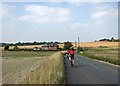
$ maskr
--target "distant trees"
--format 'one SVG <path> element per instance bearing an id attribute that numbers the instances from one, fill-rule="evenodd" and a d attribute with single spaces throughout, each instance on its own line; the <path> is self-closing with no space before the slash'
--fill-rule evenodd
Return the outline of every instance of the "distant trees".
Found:
<path id="1" fill-rule="evenodd" d="M 23 44 L 20 42 L 19 42 L 14 45 L 19 45 L 19 46 Z"/>
<path id="2" fill-rule="evenodd" d="M 73 46 L 72 43 L 73 42 L 66 41 L 68 42 L 64 42 L 64 49 L 68 49 Z"/>
<path id="3" fill-rule="evenodd" d="M 49 42 L 44 42 L 46 41 L 40 42 L 35 41 L 31 42 L 20 42 L 20 41 L 16 43 L 0 43 L 0 46 L 4 47 L 7 46 L 7 45 L 12 46 L 16 46 L 14 45 L 18 46 L 29 45 L 40 45 L 52 43 L 59 44 L 64 44 L 64 49 L 68 49 L 72 46 L 72 42 L 66 41 L 68 42 L 60 42 L 56 41 L 52 42 L 53 41 Z M 104 38 L 99 40 L 98 41 L 102 41 L 115 42 L 120 42 L 120 39 L 116 39 L 113 37 L 112 37 L 109 39 Z M 95 42 L 97 42 L 97 41 L 96 39 Z M 4 49 L 5 49 L 6 48 L 4 48 Z"/>
<path id="4" fill-rule="evenodd" d="M 103 38 L 105 39 L 101 39 L 98 41 L 109 41 L 111 40 L 107 39 Z"/>
<path id="5" fill-rule="evenodd" d="M 50 41 L 52 42 L 44 42 L 46 41 L 40 42 L 35 41 L 31 42 L 20 42 L 20 41 L 16 43 L 0 43 L 0 46 L 5 47 L 6 45 L 13 46 L 17 46 L 30 45 L 40 45 L 52 43 L 59 44 L 61 43 L 56 41 L 54 42 Z"/>
<path id="6" fill-rule="evenodd" d="M 101 39 L 98 41 L 103 41 L 114 42 L 120 42 L 120 39 L 116 39 L 113 37 L 110 39 L 105 39 L 107 38 Z M 96 40 L 95 39 L 95 41 L 96 41 Z"/>
<path id="7" fill-rule="evenodd" d="M 56 44 L 59 44 L 59 42 L 55 41 Z"/>
<path id="8" fill-rule="evenodd" d="M 116 40 L 112 37 L 110 41 L 114 42 Z"/>
<path id="9" fill-rule="evenodd" d="M 17 46 L 28 45 L 41 45 L 47 43 L 45 42 L 39 42 L 33 41 L 35 42 L 24 42 L 22 43 L 20 42 L 13 44 Z"/>

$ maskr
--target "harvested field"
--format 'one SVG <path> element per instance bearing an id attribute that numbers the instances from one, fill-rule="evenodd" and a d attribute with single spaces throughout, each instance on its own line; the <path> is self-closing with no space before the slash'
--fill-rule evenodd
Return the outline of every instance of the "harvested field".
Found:
<path id="1" fill-rule="evenodd" d="M 64 48 L 64 44 L 58 44 L 59 46 L 59 48 Z"/>
<path id="2" fill-rule="evenodd" d="M 22 46 L 17 46 L 18 48 L 23 49 L 33 49 L 35 47 L 41 48 L 43 46 L 41 45 L 24 45 Z M 13 49 L 14 47 L 15 46 L 10 46 L 9 49 Z M 3 50 L 4 48 L 5 47 L 0 47 L 0 50 Z"/>
<path id="3" fill-rule="evenodd" d="M 118 47 L 118 42 L 82 42 L 81 44 L 80 42 L 80 47 L 91 47 L 96 48 L 101 46 L 114 47 Z M 73 43 L 73 46 L 75 46 L 75 43 Z"/>
<path id="4" fill-rule="evenodd" d="M 29 45 L 27 46 L 17 46 L 21 49 L 24 49 L 22 48 L 27 49 L 33 49 L 35 47 L 41 48 L 43 46 L 41 45 Z"/>
<path id="5" fill-rule="evenodd" d="M 51 55 L 52 56 L 38 57 L 34 57 L 28 58 L 26 57 L 18 59 L 19 58 L 3 59 L 3 61 L 2 61 L 3 63 L 2 76 L 3 80 L 3 84 L 58 84 L 63 83 L 65 79 L 64 78 L 64 68 L 63 57 L 61 53 L 59 52 L 57 52 Z"/>
<path id="6" fill-rule="evenodd" d="M 3 49 L 2 54 L 2 58 L 4 59 L 8 58 L 7 59 L 14 58 L 18 58 L 29 57 L 27 58 L 32 57 L 38 57 L 49 56 L 53 54 L 54 53 L 56 52 L 54 51 L 4 51 Z"/>
<path id="7" fill-rule="evenodd" d="M 27 59 L 29 58 L 25 59 L 26 58 L 23 59 L 6 59 L 2 61 L 3 65 L 2 63 L 3 67 L 2 65 L 3 68 L 2 73 L 3 79 L 3 83 L 7 84 L 7 83 L 11 84 L 15 83 L 19 83 L 19 78 L 21 78 L 26 75 L 22 75 L 28 72 L 28 69 L 30 71 L 31 70 L 37 66 L 36 62 L 37 63 L 41 61 L 38 61 L 46 58 L 33 58 Z"/>
<path id="8" fill-rule="evenodd" d="M 118 47 L 118 42 L 81 42 L 79 43 L 80 47 L 93 47 L 94 48 L 102 46 L 113 47 Z M 64 48 L 64 44 L 59 44 L 60 48 Z M 72 45 L 73 43 L 73 47 L 75 47 L 75 43 L 73 41 Z M 78 47 L 78 42 L 77 45 Z"/>

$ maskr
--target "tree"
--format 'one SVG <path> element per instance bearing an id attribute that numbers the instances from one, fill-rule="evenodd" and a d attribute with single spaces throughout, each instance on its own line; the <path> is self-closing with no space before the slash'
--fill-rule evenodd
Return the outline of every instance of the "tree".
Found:
<path id="1" fill-rule="evenodd" d="M 105 39 L 101 39 L 98 41 L 111 41 L 109 39 L 103 38 Z"/>
<path id="2" fill-rule="evenodd" d="M 58 43 L 60 42 L 56 41 L 53 43 L 60 44 Z"/>
<path id="3" fill-rule="evenodd" d="M 64 49 L 68 49 L 73 46 L 71 42 L 68 41 L 64 43 Z"/>
<path id="4" fill-rule="evenodd" d="M 84 51 L 84 48 L 79 46 L 77 49 L 79 54 L 79 52 L 82 52 Z"/>
<path id="5" fill-rule="evenodd" d="M 4 48 L 4 50 L 8 50 L 9 48 L 9 46 L 7 44 Z"/>
<path id="6" fill-rule="evenodd" d="M 35 41 L 34 40 L 33 45 L 38 43 Z"/>
<path id="7" fill-rule="evenodd" d="M 110 41 L 114 42 L 116 40 L 112 37 Z"/>
<path id="8" fill-rule="evenodd" d="M 19 42 L 14 45 L 21 45 L 21 42 Z"/>

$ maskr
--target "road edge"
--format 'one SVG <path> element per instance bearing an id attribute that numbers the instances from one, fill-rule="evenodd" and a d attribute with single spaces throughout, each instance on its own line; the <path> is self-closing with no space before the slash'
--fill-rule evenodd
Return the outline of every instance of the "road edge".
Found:
<path id="1" fill-rule="evenodd" d="M 82 57 L 83 57 L 94 60 L 95 61 L 106 64 L 116 67 L 120 67 L 119 65 L 117 65 L 104 61 L 96 59 L 94 59 L 87 57 L 83 56 L 79 54 L 78 55 Z"/>

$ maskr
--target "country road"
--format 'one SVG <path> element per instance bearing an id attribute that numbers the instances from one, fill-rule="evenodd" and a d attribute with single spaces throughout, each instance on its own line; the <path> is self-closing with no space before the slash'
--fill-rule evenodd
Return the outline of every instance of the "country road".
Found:
<path id="1" fill-rule="evenodd" d="M 99 62 L 91 59 L 89 58 L 83 57 L 79 55 L 76 54 L 75 57 L 75 63 L 74 67 L 71 67 L 71 66 L 67 58 L 65 58 L 65 62 L 66 68 L 67 78 L 68 84 L 118 84 L 118 67 L 114 66 L 104 63 Z"/>

